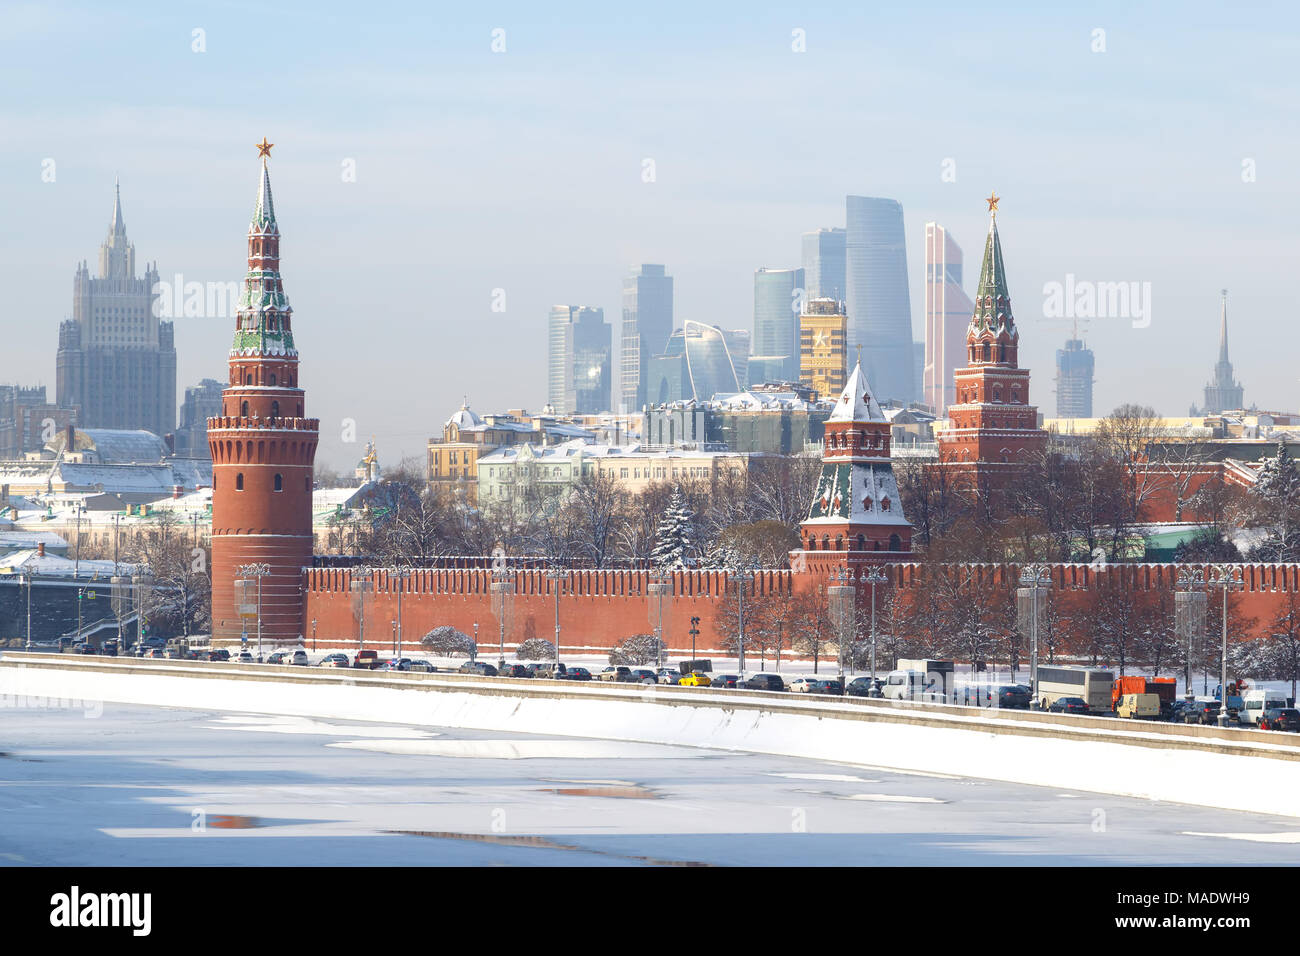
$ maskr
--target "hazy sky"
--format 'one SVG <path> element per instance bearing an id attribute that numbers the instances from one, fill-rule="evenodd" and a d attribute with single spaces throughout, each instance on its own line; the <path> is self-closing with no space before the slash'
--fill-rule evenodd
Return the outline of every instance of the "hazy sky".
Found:
<path id="1" fill-rule="evenodd" d="M 341 442 L 341 420 L 356 419 L 358 443 L 374 434 L 383 462 L 418 453 L 466 394 L 477 411 L 544 404 L 546 315 L 553 302 L 602 306 L 618 334 L 621 278 L 635 262 L 665 263 L 676 281 L 676 318 L 749 328 L 754 268 L 798 265 L 800 232 L 843 223 L 845 194 L 894 197 L 905 207 L 914 330 L 921 337 L 924 222 L 943 222 L 967 253 L 966 291 L 973 293 L 990 189 L 1004 197 L 998 217 L 1024 363 L 1034 370 L 1031 399 L 1054 415 L 1053 360 L 1069 323 L 1044 318 L 1044 283 L 1076 279 L 1151 282 L 1151 325 L 1101 318 L 1084 327 L 1097 356 L 1096 408 L 1137 400 L 1178 415 L 1197 402 L 1216 357 L 1220 287 L 1229 288 L 1232 357 L 1248 403 L 1284 411 L 1297 409 L 1295 270 L 1300 249 L 1298 18 L 1293 5 L 1101 4 L 1079 13 L 1044 4 L 349 4 L 188 3 L 0 5 L 0 280 L 7 295 L 0 381 L 54 386 L 58 321 L 70 316 L 73 267 L 94 260 L 111 216 L 113 174 L 121 175 L 125 221 L 139 258 L 192 281 L 240 279 L 259 169 L 253 142 L 269 137 L 283 260 L 310 414 L 321 416 L 321 460 L 350 466 L 362 448 Z M 177 319 L 178 393 L 205 376 L 225 380 L 230 319 Z M 495 288 L 506 290 L 506 312 L 490 310 Z M 491 52 L 495 28 L 504 29 L 505 53 Z M 642 182 L 644 159 L 655 161 L 655 182 Z M 794 52 L 793 30 L 803 30 L 807 52 Z"/>

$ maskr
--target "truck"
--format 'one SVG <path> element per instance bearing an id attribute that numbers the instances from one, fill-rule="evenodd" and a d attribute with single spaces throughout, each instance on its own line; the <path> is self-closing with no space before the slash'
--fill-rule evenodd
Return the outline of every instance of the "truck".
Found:
<path id="1" fill-rule="evenodd" d="M 1156 719 L 1160 717 L 1162 710 L 1162 701 L 1159 695 L 1152 693 L 1128 693 L 1121 696 L 1115 707 L 1116 716 L 1121 718 L 1138 719 Z"/>
<path id="2" fill-rule="evenodd" d="M 1112 710 L 1118 711 L 1118 707 L 1122 698 L 1127 695 L 1153 694 L 1159 697 L 1159 711 L 1165 715 L 1170 714 L 1176 697 L 1176 681 L 1173 677 L 1157 678 L 1138 676 L 1117 676 L 1112 687 Z"/>

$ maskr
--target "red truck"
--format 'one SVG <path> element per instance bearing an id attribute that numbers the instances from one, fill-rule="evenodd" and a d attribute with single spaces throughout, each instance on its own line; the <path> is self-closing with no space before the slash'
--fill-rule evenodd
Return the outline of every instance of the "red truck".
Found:
<path id="1" fill-rule="evenodd" d="M 1153 694 L 1158 695 L 1162 714 L 1168 712 L 1172 707 L 1176 694 L 1176 681 L 1173 677 L 1159 678 L 1152 678 L 1141 676 L 1120 676 L 1115 679 L 1112 691 L 1112 710 L 1116 709 L 1122 697 L 1129 694 Z"/>

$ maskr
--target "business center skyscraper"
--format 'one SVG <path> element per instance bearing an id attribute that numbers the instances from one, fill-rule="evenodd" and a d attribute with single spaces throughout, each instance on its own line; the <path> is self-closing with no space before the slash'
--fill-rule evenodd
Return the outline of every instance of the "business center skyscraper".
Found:
<path id="1" fill-rule="evenodd" d="M 763 268 L 756 271 L 754 285 L 754 319 L 753 354 L 750 359 L 751 383 L 758 384 L 765 381 L 799 382 L 800 368 L 799 320 L 804 300 L 804 269 L 772 270 Z"/>
<path id="2" fill-rule="evenodd" d="M 806 299 L 831 298 L 842 301 L 846 294 L 846 229 L 836 227 L 822 229 L 802 234 L 802 265 L 805 275 Z"/>
<path id="3" fill-rule="evenodd" d="M 861 344 L 863 369 L 879 400 L 913 401 L 919 392 L 914 378 L 914 352 L 902 206 L 896 200 L 848 195 L 846 215 L 846 303 L 849 322 L 849 342 L 852 347 Z"/>
<path id="4" fill-rule="evenodd" d="M 610 410 L 611 390 L 611 329 L 604 319 L 604 309 L 570 305 L 555 305 L 550 312 L 548 334 L 548 402 L 557 414 L 593 414 Z"/>
<path id="5" fill-rule="evenodd" d="M 652 357 L 663 353 L 674 329 L 673 312 L 673 278 L 667 275 L 664 265 L 642 264 L 623 280 L 623 319 L 620 343 L 620 403 L 625 413 L 640 412 L 646 401 L 646 386 L 649 364 Z"/>

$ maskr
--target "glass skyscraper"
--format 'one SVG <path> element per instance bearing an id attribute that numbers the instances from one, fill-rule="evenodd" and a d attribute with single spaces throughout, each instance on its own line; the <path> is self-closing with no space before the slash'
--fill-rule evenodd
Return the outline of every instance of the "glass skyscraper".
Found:
<path id="1" fill-rule="evenodd" d="M 800 372 L 799 319 L 805 299 L 804 288 L 804 269 L 771 270 L 763 268 L 756 271 L 754 285 L 754 325 L 753 348 L 756 365 L 760 362 L 767 373 L 766 379 L 778 378 L 785 381 L 798 382 Z"/>
<path id="2" fill-rule="evenodd" d="M 865 375 L 880 400 L 914 401 L 919 390 L 914 379 L 913 339 L 907 271 L 903 211 L 900 203 L 890 199 L 848 196 L 846 215 L 846 303 L 850 329 L 850 346 L 862 345 L 862 364 Z"/>
<path id="3" fill-rule="evenodd" d="M 557 414 L 592 414 L 611 410 L 611 368 L 612 338 L 610 326 L 605 322 L 603 309 L 580 306 L 556 305 L 551 308 L 548 335 L 548 402 Z"/>
<path id="4" fill-rule="evenodd" d="M 1057 418 L 1093 418 L 1094 354 L 1076 334 L 1075 336 L 1065 342 L 1065 349 L 1058 349 L 1056 353 L 1057 374 L 1056 378 Z"/>
<path id="5" fill-rule="evenodd" d="M 623 280 L 623 318 L 620 345 L 620 398 L 621 410 L 629 413 L 641 410 L 647 399 L 645 382 L 651 358 L 664 352 L 673 329 L 673 278 L 667 275 L 664 265 L 642 264 Z"/>
<path id="6" fill-rule="evenodd" d="M 842 228 L 825 228 L 802 234 L 802 265 L 805 275 L 806 300 L 826 297 L 844 301 L 846 294 L 846 230 Z"/>
<path id="7" fill-rule="evenodd" d="M 739 392 L 747 386 L 745 357 L 749 348 L 749 333 L 745 330 L 726 330 L 687 319 L 683 328 L 672 333 L 664 353 L 651 359 L 647 381 L 647 403 L 658 404 L 683 400 L 707 401 L 717 394 Z"/>

